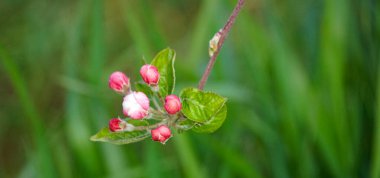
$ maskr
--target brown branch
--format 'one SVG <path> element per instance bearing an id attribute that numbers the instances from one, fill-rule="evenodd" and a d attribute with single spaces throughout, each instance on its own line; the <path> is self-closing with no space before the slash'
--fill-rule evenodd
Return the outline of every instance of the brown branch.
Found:
<path id="1" fill-rule="evenodd" d="M 226 24 L 224 26 L 218 33 L 220 33 L 220 38 L 218 42 L 216 50 L 212 55 L 201 79 L 198 86 L 198 89 L 203 90 L 211 71 L 215 63 L 217 57 L 223 44 L 225 39 L 231 28 L 236 19 L 236 17 L 240 11 L 245 1 L 246 0 L 239 0 L 234 9 Z"/>

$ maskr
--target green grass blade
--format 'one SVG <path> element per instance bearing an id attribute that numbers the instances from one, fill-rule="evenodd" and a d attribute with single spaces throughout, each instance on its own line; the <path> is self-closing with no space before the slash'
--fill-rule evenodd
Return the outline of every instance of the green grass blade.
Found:
<path id="1" fill-rule="evenodd" d="M 28 88 L 24 79 L 21 74 L 20 70 L 14 61 L 0 43 L 0 59 L 3 67 L 10 80 L 13 87 L 20 101 L 20 105 L 27 119 L 27 121 L 31 126 L 31 131 L 33 135 L 35 147 L 35 152 L 36 164 L 38 172 L 40 176 L 47 177 L 54 177 L 55 173 L 54 162 L 53 162 L 50 148 L 48 144 L 49 143 L 44 124 L 33 102 L 33 100 L 28 93 Z"/>
<path id="2" fill-rule="evenodd" d="M 376 107 L 375 112 L 376 110 L 375 121 L 373 143 L 373 155 L 371 169 L 371 177 L 374 178 L 379 178 L 380 176 L 380 64 L 378 68 L 377 95 Z M 380 59 L 380 56 L 377 57 Z M 380 27 L 380 22 L 379 25 Z"/>
<path id="3" fill-rule="evenodd" d="M 190 140 L 187 135 L 183 134 L 179 135 L 176 135 L 173 140 L 175 148 L 176 148 L 179 159 L 181 163 L 182 169 L 185 175 L 185 177 L 190 178 L 205 178 L 205 175 L 198 160 L 197 161 L 196 153 L 193 149 Z"/>

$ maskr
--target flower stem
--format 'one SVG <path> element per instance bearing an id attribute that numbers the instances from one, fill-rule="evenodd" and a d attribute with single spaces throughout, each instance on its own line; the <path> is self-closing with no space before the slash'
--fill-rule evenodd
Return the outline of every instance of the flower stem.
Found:
<path id="1" fill-rule="evenodd" d="M 227 22 L 224 26 L 219 33 L 221 34 L 220 39 L 218 42 L 216 50 L 210 58 L 209 62 L 199 83 L 198 88 L 198 89 L 203 90 L 211 71 L 215 63 L 217 57 L 223 44 L 225 39 L 231 28 L 236 19 L 236 17 L 240 11 L 245 1 L 246 0 L 238 0 L 238 1 L 234 9 Z"/>
<path id="2" fill-rule="evenodd" d="M 152 125 L 144 126 L 135 126 L 133 130 L 133 131 L 137 131 L 150 130 L 156 128 L 161 125 L 165 125 L 167 122 L 168 121 L 164 120 L 163 121 Z"/>
<path id="3" fill-rule="evenodd" d="M 155 97 L 152 97 L 152 100 L 158 112 L 159 111 L 161 113 L 163 113 L 163 111 L 162 111 L 160 106 Z"/>

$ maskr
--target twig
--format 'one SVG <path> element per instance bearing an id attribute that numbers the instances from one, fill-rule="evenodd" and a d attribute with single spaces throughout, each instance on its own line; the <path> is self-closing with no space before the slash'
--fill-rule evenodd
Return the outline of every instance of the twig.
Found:
<path id="1" fill-rule="evenodd" d="M 219 33 L 220 33 L 220 38 L 218 42 L 216 50 L 210 58 L 209 62 L 199 83 L 198 88 L 198 89 L 203 90 L 211 71 L 215 63 L 217 57 L 224 42 L 224 41 L 232 26 L 235 21 L 236 17 L 240 11 L 245 1 L 246 0 L 239 0 L 232 13 L 227 22 L 224 26 Z"/>

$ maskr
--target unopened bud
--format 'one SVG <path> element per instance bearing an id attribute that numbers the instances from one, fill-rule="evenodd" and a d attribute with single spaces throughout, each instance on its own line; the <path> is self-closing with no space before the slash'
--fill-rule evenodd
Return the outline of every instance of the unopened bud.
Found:
<path id="1" fill-rule="evenodd" d="M 130 85 L 129 79 L 124 73 L 117 71 L 111 74 L 109 78 L 109 87 L 115 91 L 119 93 L 124 94 L 128 93 Z"/>
<path id="2" fill-rule="evenodd" d="M 140 70 L 140 74 L 145 83 L 147 83 L 149 85 L 157 85 L 160 77 L 160 75 L 157 68 L 156 67 L 152 65 L 146 64 L 147 65 L 142 66 Z"/>
<path id="3" fill-rule="evenodd" d="M 149 98 L 142 92 L 131 92 L 131 93 L 125 96 L 122 104 L 123 108 L 123 113 L 127 116 L 133 119 L 141 119 L 147 116 L 148 115 L 149 103 L 150 105 Z"/>
<path id="4" fill-rule="evenodd" d="M 115 132 L 124 130 L 125 127 L 126 129 L 126 122 L 118 118 L 114 118 L 110 120 L 109 123 L 109 128 L 111 132 Z"/>
<path id="5" fill-rule="evenodd" d="M 166 126 L 164 125 L 162 125 L 160 126 L 155 129 L 151 130 L 152 140 L 161 142 L 163 144 L 171 137 L 171 133 L 170 129 Z"/>
<path id="6" fill-rule="evenodd" d="M 130 124 L 123 120 L 119 118 L 114 118 L 109 121 L 109 128 L 111 132 L 126 131 L 133 131 L 135 127 L 133 126 L 135 125 Z"/>
<path id="7" fill-rule="evenodd" d="M 209 55 L 210 57 L 214 55 L 215 51 L 217 51 L 219 46 L 218 45 L 221 35 L 221 30 L 217 32 L 209 42 Z"/>
<path id="8" fill-rule="evenodd" d="M 175 95 L 174 94 L 166 96 L 165 101 L 165 106 L 164 104 L 165 109 L 167 112 L 167 113 L 171 114 L 175 114 L 181 110 L 182 106 L 180 99 Z"/>

